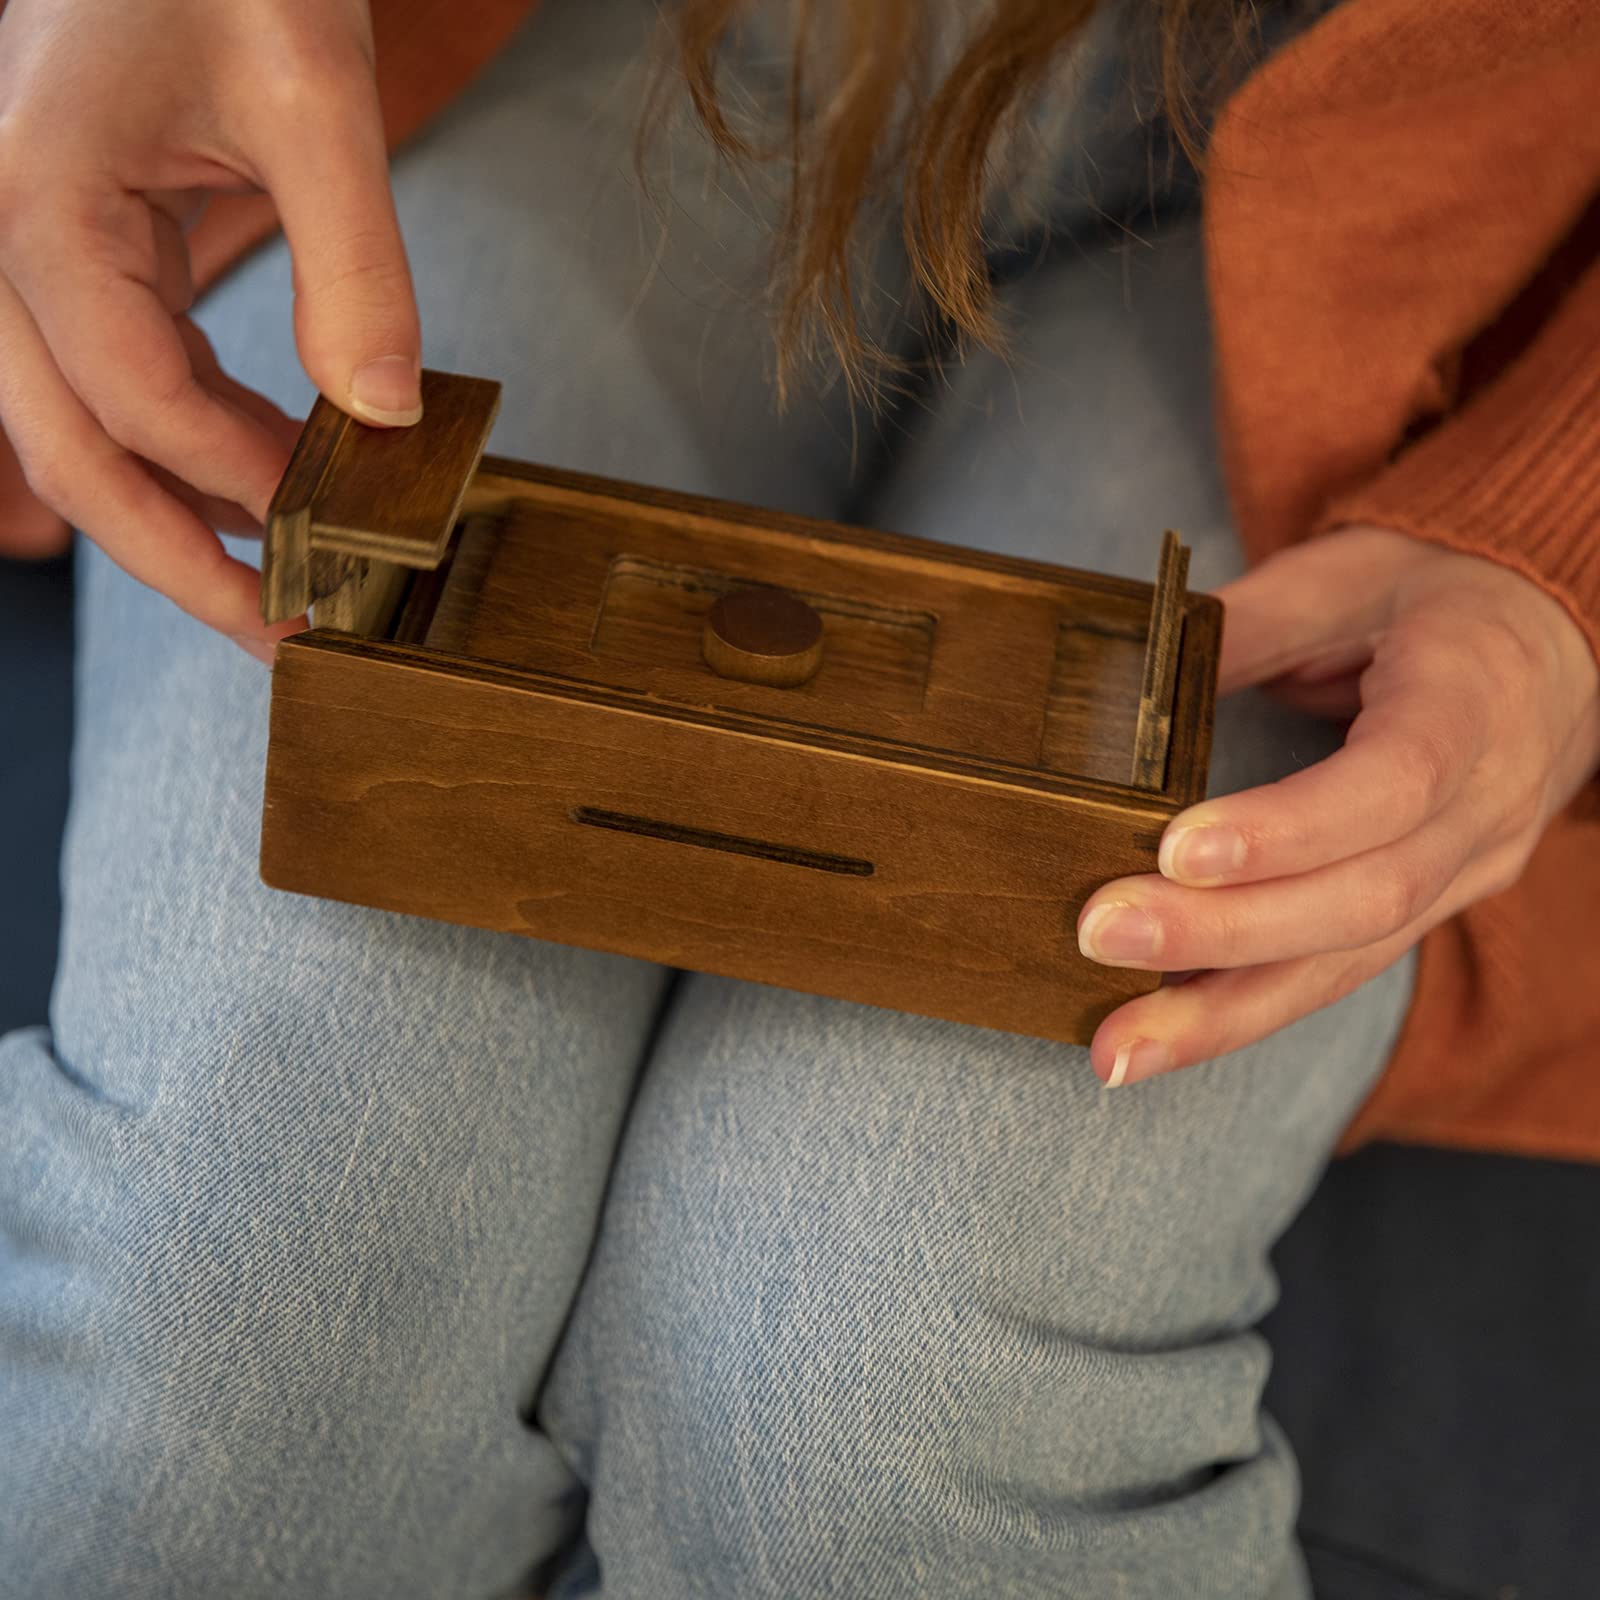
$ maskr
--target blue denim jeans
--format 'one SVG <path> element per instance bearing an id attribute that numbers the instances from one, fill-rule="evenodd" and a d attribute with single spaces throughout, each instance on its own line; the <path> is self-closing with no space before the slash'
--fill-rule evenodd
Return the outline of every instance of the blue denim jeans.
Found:
<path id="1" fill-rule="evenodd" d="M 1105 1092 L 1081 1050 L 266 891 L 254 872 L 270 685 L 260 667 L 85 550 L 74 801 L 64 865 L 65 925 L 51 1025 L 0 1042 L 0 1591 L 5 1600 L 469 1600 L 525 1593 L 658 1600 L 1303 1596 L 1292 1456 L 1259 1404 L 1269 1353 L 1254 1327 L 1275 1296 L 1268 1255 L 1381 1066 L 1410 993 L 1409 964 L 1252 1049 L 1155 1082 Z M 1202 586 L 1238 568 L 1212 435 L 1197 222 L 1177 201 L 1129 243 L 1063 190 L 1050 245 L 997 264 L 1014 361 L 977 356 L 879 422 L 856 425 L 837 388 L 774 411 L 759 312 L 763 201 L 715 170 L 690 134 L 671 134 L 672 202 L 666 225 L 629 176 L 641 0 L 550 0 L 513 49 L 395 170 L 433 364 L 505 380 L 497 449 L 565 465 L 1145 576 L 1166 523 L 1186 529 Z M 288 259 L 270 248 L 210 297 L 203 319 L 232 367 L 291 407 L 308 399 L 290 348 Z M 1220 716 L 1215 787 L 1261 782 L 1325 751 L 1328 732 L 1244 697 Z"/>

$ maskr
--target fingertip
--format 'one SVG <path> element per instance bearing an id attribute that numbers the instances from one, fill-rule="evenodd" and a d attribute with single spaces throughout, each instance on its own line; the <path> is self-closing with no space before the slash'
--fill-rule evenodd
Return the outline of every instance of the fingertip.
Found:
<path id="1" fill-rule="evenodd" d="M 1106 1089 L 1114 1089 L 1124 1086 L 1126 1082 L 1128 1066 L 1134 1047 L 1133 1042 L 1129 1041 L 1118 1047 L 1112 1059 L 1112 1065 L 1104 1081 Z"/>
<path id="2" fill-rule="evenodd" d="M 1181 818 L 1173 820 L 1164 831 L 1158 852 L 1158 871 L 1168 880 L 1187 887 L 1206 887 L 1230 881 L 1245 867 L 1248 855 L 1248 842 L 1239 828 L 1204 818 L 1185 820 Z"/>
<path id="3" fill-rule="evenodd" d="M 275 654 L 275 642 L 261 635 L 245 633 L 237 633 L 230 636 L 234 644 L 251 656 L 269 666 L 273 665 Z"/>
<path id="4" fill-rule="evenodd" d="M 290 621 L 261 626 L 257 629 L 243 631 L 230 635 L 232 641 L 247 653 L 270 667 L 274 665 L 277 645 L 287 638 L 309 627 L 309 617 L 302 616 Z"/>
<path id="5" fill-rule="evenodd" d="M 1121 1088 L 1172 1071 L 1177 1064 L 1171 1045 L 1162 1040 L 1140 1037 L 1116 1038 L 1110 1035 L 1103 1040 L 1098 1034 L 1091 1050 L 1091 1067 L 1107 1089 Z"/>
<path id="6" fill-rule="evenodd" d="M 1148 969 L 1158 965 L 1165 939 L 1166 931 L 1160 917 L 1144 906 L 1125 900 L 1107 900 L 1088 909 L 1080 921 L 1077 933 L 1079 951 L 1084 958 L 1106 966 Z"/>
<path id="7" fill-rule="evenodd" d="M 359 419 L 380 427 L 403 427 L 412 425 L 421 419 L 423 409 L 420 388 L 420 360 L 402 355 L 386 355 L 365 362 L 356 368 L 350 380 L 347 401 L 349 410 Z"/>
<path id="8" fill-rule="evenodd" d="M 1194 824 L 1181 825 L 1174 820 L 1163 832 L 1158 851 L 1158 872 L 1172 882 L 1181 882 L 1178 872 L 1176 856 L 1180 835 L 1193 829 Z"/>

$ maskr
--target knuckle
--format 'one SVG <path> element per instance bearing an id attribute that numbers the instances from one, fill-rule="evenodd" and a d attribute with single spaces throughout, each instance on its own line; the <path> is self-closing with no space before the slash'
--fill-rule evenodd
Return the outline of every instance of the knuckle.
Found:
<path id="1" fill-rule="evenodd" d="M 1252 939 L 1259 931 L 1252 917 L 1242 911 L 1233 911 L 1214 897 L 1210 902 L 1187 911 L 1163 911 L 1160 919 L 1163 931 L 1159 963 L 1164 970 L 1193 970 L 1237 965 L 1247 953 Z"/>
<path id="2" fill-rule="evenodd" d="M 157 415 L 163 417 L 186 416 L 191 413 L 200 397 L 193 373 L 186 363 L 164 358 L 156 360 L 148 374 L 144 398 Z"/>
<path id="3" fill-rule="evenodd" d="M 1455 782 L 1461 758 L 1452 740 L 1439 732 L 1413 733 L 1407 741 L 1396 778 L 1394 799 L 1398 807 L 1408 818 L 1418 819 L 1431 813 L 1440 796 Z"/>
<path id="4" fill-rule="evenodd" d="M 1324 829 L 1315 808 L 1294 805 L 1280 808 L 1273 820 L 1273 825 L 1241 829 L 1247 838 L 1246 861 L 1257 861 L 1269 857 L 1291 862 L 1303 862 L 1326 853 L 1327 846 Z"/>
<path id="5" fill-rule="evenodd" d="M 139 456 L 154 457 L 160 454 L 160 441 L 176 427 L 187 425 L 193 418 L 194 384 L 190 373 L 174 371 L 164 362 L 155 362 L 140 374 L 133 387 L 109 390 L 96 397 L 94 410 L 104 430 L 117 444 Z"/>
<path id="6" fill-rule="evenodd" d="M 65 460 L 54 452 L 18 450 L 18 460 L 26 486 L 36 498 L 59 513 L 65 514 L 63 509 L 70 496 L 70 475 Z"/>
<path id="7" fill-rule="evenodd" d="M 1513 708 L 1521 698 L 1520 691 L 1529 679 L 1541 671 L 1543 664 L 1538 646 L 1507 618 L 1491 612 L 1478 617 L 1472 645 L 1472 653 L 1492 688 L 1498 691 Z"/>
<path id="8" fill-rule="evenodd" d="M 275 122 L 280 126 L 289 121 L 305 124 L 324 116 L 330 101 L 342 91 L 341 75 L 327 65 L 312 58 L 297 55 L 285 61 L 265 75 L 253 110 L 261 126 L 269 126 Z"/>
<path id="9" fill-rule="evenodd" d="M 352 76 L 371 78 L 372 59 L 359 40 L 325 28 L 310 28 L 301 23 L 262 19 L 252 34 L 251 49 L 260 65 L 251 94 L 255 109 L 266 127 L 279 115 L 289 114 L 324 122 L 337 113 L 348 95 Z"/>
<path id="10" fill-rule="evenodd" d="M 1422 908 L 1424 897 L 1424 888 L 1418 873 L 1412 868 L 1396 868 L 1371 876 L 1363 890 L 1360 920 L 1364 928 L 1381 937 L 1396 933 L 1409 924 Z"/>
<path id="11" fill-rule="evenodd" d="M 339 152 L 358 140 L 373 141 L 382 148 L 381 119 L 375 86 L 376 60 L 370 35 L 325 17 L 302 13 L 286 15 L 282 5 L 271 5 L 265 15 L 253 19 L 248 32 L 248 47 L 254 66 L 249 94 L 237 107 L 239 127 L 251 144 L 273 149 L 282 143 L 285 126 L 305 130 L 330 151 Z"/>
<path id="12" fill-rule="evenodd" d="M 1530 839 L 1519 839 L 1496 850 L 1489 859 L 1485 897 L 1498 895 L 1507 892 L 1519 882 L 1533 852 L 1534 842 Z"/>

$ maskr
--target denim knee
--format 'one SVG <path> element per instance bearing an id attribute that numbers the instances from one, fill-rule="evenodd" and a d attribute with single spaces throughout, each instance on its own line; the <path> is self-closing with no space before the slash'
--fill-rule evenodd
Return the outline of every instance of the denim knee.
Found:
<path id="1" fill-rule="evenodd" d="M 0 1596 L 31 1600 L 331 1594 L 380 1597 L 504 1592 L 571 1532 L 571 1475 L 524 1418 L 582 1270 L 618 1128 L 661 979 L 640 965 L 268 895 L 246 883 L 209 910 L 208 940 L 187 921 L 229 875 L 206 873 L 203 847 L 194 873 L 166 868 L 168 895 L 71 931 L 55 1032 L 6 1040 L 0 1086 L 0 1489 Z M 98 877 L 95 894 L 116 888 L 120 867 Z M 251 950 L 251 925 L 273 955 Z"/>
<path id="2" fill-rule="evenodd" d="M 1065 1592 L 1063 1582 L 1122 1581 L 1128 1594 L 1164 1594 L 1179 1573 L 1196 1596 L 1268 1595 L 1293 1563 L 1294 1467 L 1258 1404 L 1269 1357 L 1253 1327 L 1274 1293 L 1266 1253 L 1374 1069 L 1373 1039 L 1345 1025 L 1352 1061 L 1317 1074 L 1247 1055 L 1121 1095 L 1101 1089 L 1078 1050 L 701 978 L 687 984 L 641 1089 L 611 1188 L 598 1249 L 540 1413 L 593 1488 L 589 1537 L 619 1596 L 680 1590 L 662 1574 L 684 1562 L 722 1576 L 703 1592 L 759 1596 L 808 1589 L 886 1597 L 931 1592 L 992 1596 Z M 1285 1047 L 1322 1053 L 1340 1031 L 1333 1023 Z"/>
<path id="3" fill-rule="evenodd" d="M 0 1167 L 0 1433 L 0 1596 L 41 1600 L 270 1595 L 431 1596 L 475 1580 L 486 1594 L 506 1587 L 565 1532 L 567 1472 L 522 1420 L 542 1357 L 560 1324 L 557 1306 L 544 1327 L 530 1310 L 536 1286 L 519 1274 L 493 1190 L 503 1162 L 465 1137 L 418 1148 L 405 1129 L 426 1107 L 345 1104 L 349 1085 L 329 1088 L 317 1118 L 240 1086 L 237 1120 L 196 1094 L 137 1109 L 95 1094 L 38 1034 L 5 1041 L 6 1157 Z M 583 1256 L 581 1231 L 565 1269 L 551 1272 L 555 1296 L 570 1292 Z M 432 1186 L 407 1178 L 421 1153 L 443 1181 Z M 525 1348 L 507 1339 L 510 1325 L 528 1335 Z"/>

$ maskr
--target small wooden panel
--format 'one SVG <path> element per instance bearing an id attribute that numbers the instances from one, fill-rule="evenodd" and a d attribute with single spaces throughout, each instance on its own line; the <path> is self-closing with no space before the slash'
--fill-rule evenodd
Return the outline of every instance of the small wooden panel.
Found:
<path id="1" fill-rule="evenodd" d="M 1048 769 L 1117 783 L 1125 781 L 1134 744 L 1147 631 L 1147 608 L 1134 599 L 1102 596 L 1071 610 L 1062 620 L 1058 636 L 1055 669 L 1048 693 L 1041 763 Z"/>
<path id="2" fill-rule="evenodd" d="M 346 564 L 343 581 L 330 585 L 314 605 L 312 620 L 317 627 L 333 628 L 367 637 L 377 637 L 387 633 L 406 592 L 412 575 L 404 567 L 357 557 L 333 557 L 317 552 L 313 561 L 336 559 Z"/>
<path id="3" fill-rule="evenodd" d="M 466 650 L 483 585 L 503 531 L 499 519 L 481 514 L 467 518 L 460 528 L 454 553 L 423 636 L 429 648 L 458 654 Z"/>
<path id="4" fill-rule="evenodd" d="M 349 418 L 319 396 L 308 419 L 271 504 L 264 530 L 261 603 L 263 618 L 269 622 L 285 621 L 307 612 L 316 596 L 311 571 L 312 550 L 311 525 L 315 502 Z M 343 582 L 346 574 L 339 574 L 333 586 Z"/>
<path id="5" fill-rule="evenodd" d="M 1164 535 L 1158 575 L 1151 602 L 1149 625 L 1138 705 L 1130 783 L 1137 787 L 1159 790 L 1165 786 L 1170 743 L 1173 700 L 1185 612 L 1189 550 L 1170 529 Z"/>
<path id="6" fill-rule="evenodd" d="M 463 498 L 483 452 L 498 408 L 500 385 L 485 380 L 424 370 L 421 376 L 423 418 L 408 428 L 373 428 L 356 421 L 319 396 L 269 511 L 264 535 L 262 609 L 266 621 L 287 620 L 353 583 L 355 590 L 335 605 L 334 612 L 339 627 L 364 614 L 360 595 L 389 580 L 355 564 L 370 560 L 423 571 L 438 566 L 450 541 Z"/>
<path id="7" fill-rule="evenodd" d="M 411 427 L 374 429 L 352 422 L 341 439 L 314 506 L 314 538 L 322 544 L 416 568 L 436 567 L 453 529 L 466 489 L 480 460 L 498 410 L 500 385 L 485 380 L 425 370 L 421 378 L 423 418 Z"/>
<path id="8" fill-rule="evenodd" d="M 1163 814 L 755 734 L 686 709 L 663 713 L 642 699 L 315 632 L 286 642 L 278 651 L 263 838 L 262 873 L 271 885 L 1059 1040 L 1084 1042 L 1113 1007 L 1155 986 L 1155 975 L 1099 967 L 1078 956 L 1074 924 L 1085 898 L 1109 878 L 1152 869 Z"/>

